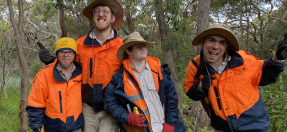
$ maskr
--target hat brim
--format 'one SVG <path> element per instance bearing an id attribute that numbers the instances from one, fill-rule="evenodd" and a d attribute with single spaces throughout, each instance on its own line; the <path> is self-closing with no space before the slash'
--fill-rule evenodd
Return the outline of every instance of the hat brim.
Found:
<path id="1" fill-rule="evenodd" d="M 93 21 L 93 15 L 92 10 L 95 6 L 100 5 L 104 5 L 109 7 L 112 11 L 114 16 L 115 16 L 115 20 L 112 24 L 112 28 L 116 30 L 119 28 L 123 20 L 123 10 L 121 5 L 115 0 L 95 0 L 95 1 L 91 3 L 87 6 L 84 8 L 82 12 L 85 17 L 86 17 L 91 21 Z"/>
<path id="2" fill-rule="evenodd" d="M 196 36 L 192 42 L 193 47 L 194 46 L 197 46 L 202 44 L 201 40 L 209 36 L 221 36 L 227 39 L 234 50 L 239 51 L 239 44 L 236 37 L 229 31 L 226 30 L 221 28 L 210 28 L 212 29 L 208 29 L 202 32 Z"/>
<path id="3" fill-rule="evenodd" d="M 142 43 L 149 44 L 155 43 L 156 42 L 142 41 L 132 41 L 124 44 L 118 49 L 117 56 L 120 61 L 123 61 L 125 58 L 124 59 L 125 55 L 124 57 L 125 50 L 131 46 Z"/>

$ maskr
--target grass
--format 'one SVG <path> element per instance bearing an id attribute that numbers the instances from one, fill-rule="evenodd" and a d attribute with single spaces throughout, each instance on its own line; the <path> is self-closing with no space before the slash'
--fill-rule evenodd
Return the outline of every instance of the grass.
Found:
<path id="1" fill-rule="evenodd" d="M 6 80 L 6 84 L 4 88 L 4 90 L 2 94 L 1 104 L 0 111 L 0 132 L 15 132 L 19 131 L 19 123 L 18 119 L 19 111 L 20 98 L 21 94 L 21 90 L 20 86 L 21 82 L 21 78 L 19 77 L 13 76 L 15 77 L 10 77 Z M 29 127 L 29 131 L 32 132 L 32 131 Z"/>

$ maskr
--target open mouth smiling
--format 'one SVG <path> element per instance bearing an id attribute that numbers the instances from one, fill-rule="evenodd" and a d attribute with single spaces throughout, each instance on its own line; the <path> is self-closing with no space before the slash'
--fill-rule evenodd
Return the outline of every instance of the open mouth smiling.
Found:
<path id="1" fill-rule="evenodd" d="M 209 52 L 210 55 L 218 55 L 218 53 L 214 52 Z"/>
<path id="2" fill-rule="evenodd" d="M 100 22 L 105 22 L 106 20 L 101 18 L 97 20 Z"/>

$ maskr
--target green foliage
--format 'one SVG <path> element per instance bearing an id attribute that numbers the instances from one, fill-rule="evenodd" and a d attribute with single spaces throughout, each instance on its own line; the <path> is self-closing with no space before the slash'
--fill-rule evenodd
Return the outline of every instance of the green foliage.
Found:
<path id="1" fill-rule="evenodd" d="M 4 88 L 4 92 L 2 94 L 1 104 L 0 111 L 0 131 L 3 132 L 15 132 L 19 131 L 19 120 L 18 122 L 19 108 L 20 102 L 21 92 L 20 88 L 21 80 L 20 76 L 10 76 L 7 80 L 6 84 Z M 32 132 L 32 131 L 29 127 L 27 131 Z"/>
<path id="2" fill-rule="evenodd" d="M 271 123 L 270 130 L 274 132 L 282 131 L 286 131 L 287 129 L 287 102 L 287 84 L 285 80 L 287 79 L 287 71 L 285 68 L 285 70 L 280 76 L 275 84 L 269 85 L 261 89 L 261 94 L 263 98 L 265 104 L 268 110 L 270 118 L 271 118 Z"/>
<path id="3" fill-rule="evenodd" d="M 19 107 L 20 93 L 20 89 L 16 90 L 17 89 L 14 89 L 10 90 L 5 94 L 2 95 L 1 107 L 0 112 L 0 131 L 3 132 L 14 132 L 18 131 L 18 119 Z M 19 78 L 18 78 L 19 80 L 21 79 Z"/>
<path id="4" fill-rule="evenodd" d="M 39 60 L 41 59 L 37 59 L 35 60 L 31 63 L 30 68 L 32 69 L 31 76 L 32 77 L 34 77 L 37 73 L 43 66 L 44 64 Z"/>
<path id="5" fill-rule="evenodd" d="M 35 18 L 39 19 L 44 22 L 46 22 L 50 20 L 54 20 L 57 19 L 57 10 L 53 5 L 53 1 L 42 0 L 39 0 L 35 1 L 35 6 L 36 7 L 32 8 L 32 14 L 31 16 Z"/>
<path id="6" fill-rule="evenodd" d="M 192 103 L 193 102 L 192 99 L 189 98 L 184 91 L 182 87 L 182 104 L 185 105 L 190 106 Z M 180 86 L 182 86 L 181 84 Z"/>
<path id="7" fill-rule="evenodd" d="M 182 119 L 184 124 L 187 129 L 188 132 L 193 132 L 191 131 L 195 129 L 195 125 L 196 119 L 195 118 L 190 116 L 186 116 L 186 117 Z M 191 111 L 192 110 L 188 110 L 189 114 Z"/>

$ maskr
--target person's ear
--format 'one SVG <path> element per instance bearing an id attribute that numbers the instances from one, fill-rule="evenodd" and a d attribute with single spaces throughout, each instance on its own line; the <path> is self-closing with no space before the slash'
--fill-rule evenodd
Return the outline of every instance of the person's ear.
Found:
<path id="1" fill-rule="evenodd" d="M 129 49 L 125 49 L 125 52 L 129 55 L 130 54 L 130 50 Z"/>
<path id="2" fill-rule="evenodd" d="M 115 15 L 112 15 L 111 25 L 115 20 Z"/>

